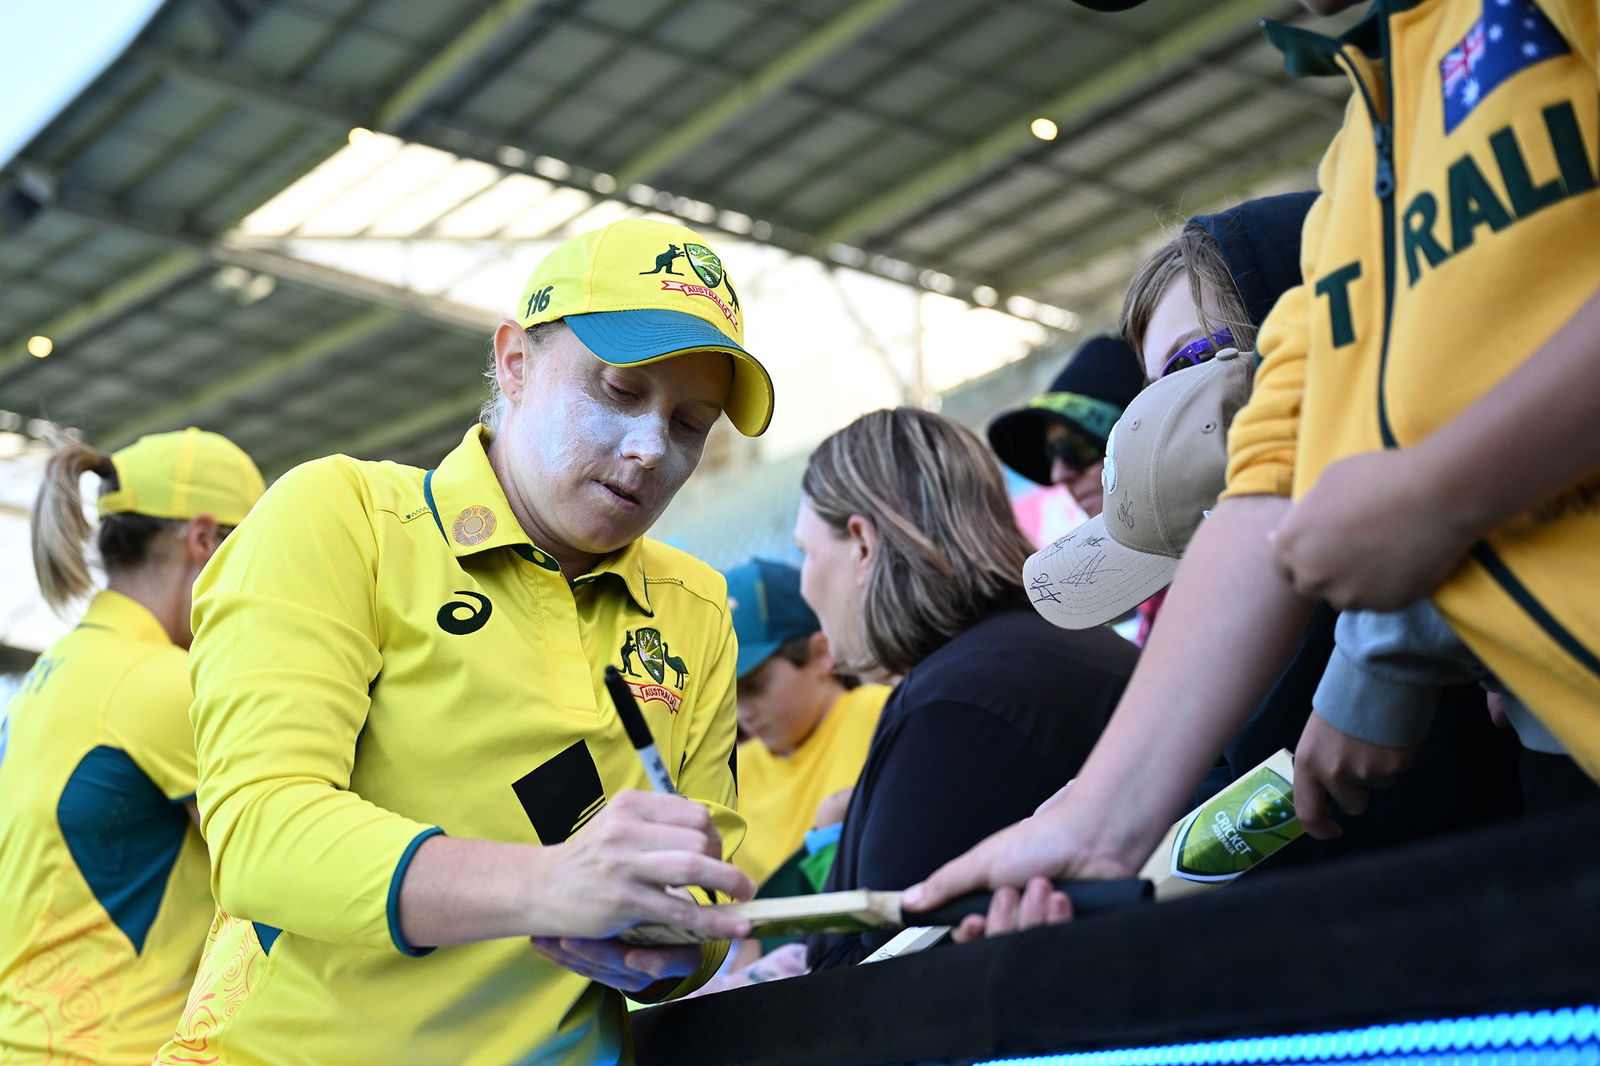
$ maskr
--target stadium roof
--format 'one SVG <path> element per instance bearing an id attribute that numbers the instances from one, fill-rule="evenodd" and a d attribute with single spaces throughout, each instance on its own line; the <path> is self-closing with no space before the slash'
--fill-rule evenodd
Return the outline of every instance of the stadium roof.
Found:
<path id="1" fill-rule="evenodd" d="M 145 432 L 195 423 L 227 432 L 272 471 L 326 451 L 431 461 L 460 430 L 482 391 L 478 359 L 493 314 L 457 298 L 460 278 L 507 258 L 519 242 L 554 241 L 605 213 L 653 211 L 709 231 L 1010 313 L 1050 331 L 1107 315 L 1160 222 L 1267 189 L 1304 187 L 1342 112 L 1344 85 L 1289 82 L 1255 24 L 1259 16 L 1306 19 L 1291 2 L 1160 0 L 1111 16 L 1062 0 L 480 0 L 168 0 L 129 48 L 0 171 L 0 408 L 78 428 L 90 442 L 113 448 Z M 399 262 L 409 241 L 456 249 L 461 275 L 443 284 L 345 262 L 316 242 L 358 241 Z M 369 193 L 382 162 L 410 151 L 443 161 L 426 183 Z M 49 338 L 49 358 L 29 356 L 34 338 Z M 1034 119 L 1053 123 L 1054 140 L 1040 139 Z"/>

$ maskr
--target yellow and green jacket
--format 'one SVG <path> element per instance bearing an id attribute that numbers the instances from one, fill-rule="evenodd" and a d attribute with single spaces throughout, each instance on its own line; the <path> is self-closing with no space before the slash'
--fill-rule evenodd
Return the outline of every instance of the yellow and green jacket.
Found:
<path id="1" fill-rule="evenodd" d="M 679 792 L 708 805 L 730 855 L 744 832 L 734 808 L 734 640 L 723 578 L 703 562 L 653 541 L 639 540 L 571 584 L 520 528 L 487 460 L 487 430 L 476 426 L 435 471 L 335 457 L 307 464 L 281 477 L 227 542 L 197 583 L 192 671 L 200 805 L 220 910 L 177 1034 L 155 1061 L 166 1064 L 453 1064 L 609 1063 L 628 1059 L 620 995 L 546 962 L 523 937 L 429 950 L 403 942 L 396 918 L 399 885 L 416 847 L 434 833 L 530 844 L 557 844 L 577 832 L 620 790 L 650 788 L 603 685 L 603 667 L 615 663 L 630 681 Z M 724 943 L 678 991 L 696 987 L 720 963 Z"/>
<path id="2" fill-rule="evenodd" d="M 1600 287 L 1600 172 L 1597 168 L 1600 43 L 1596 0 L 1377 0 L 1369 16 L 1338 41 L 1279 24 L 1267 27 L 1295 75 L 1345 73 L 1355 86 L 1342 128 L 1319 168 L 1322 194 L 1305 222 L 1302 285 L 1286 294 L 1263 326 L 1255 395 L 1231 428 L 1228 495 L 1306 493 L 1329 464 L 1353 453 L 1414 445 L 1492 388 L 1568 320 Z M 1591 775 L 1600 776 L 1600 504 L 1600 481 L 1592 481 L 1517 518 L 1471 549 L 1469 562 L 1434 593 L 1434 602 L 1472 650 L 1540 716 Z"/>
<path id="3" fill-rule="evenodd" d="M 207 883 L 205 848 L 185 806 L 195 787 L 195 753 L 187 717 L 190 695 L 186 655 L 144 605 L 109 589 L 96 594 L 81 621 L 39 658 L 0 719 L 0 951 L 0 1061 L 106 1066 L 144 1065 L 173 1031 L 192 980 L 214 908 Z"/>

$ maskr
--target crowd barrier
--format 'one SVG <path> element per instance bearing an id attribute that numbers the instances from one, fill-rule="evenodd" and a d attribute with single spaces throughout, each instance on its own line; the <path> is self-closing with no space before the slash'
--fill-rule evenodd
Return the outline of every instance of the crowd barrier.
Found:
<path id="1" fill-rule="evenodd" d="M 1225 1066 L 1232 1063 L 1365 1063 L 1401 1059 L 1426 1066 L 1600 1066 L 1595 1004 L 1600 1004 L 1600 805 L 1328 864 L 1251 877 L 1213 893 L 967 945 L 945 945 L 919 955 L 740 989 L 633 1014 L 639 1066 L 866 1066 L 977 1062 L 1028 1057 L 1065 1066 Z"/>

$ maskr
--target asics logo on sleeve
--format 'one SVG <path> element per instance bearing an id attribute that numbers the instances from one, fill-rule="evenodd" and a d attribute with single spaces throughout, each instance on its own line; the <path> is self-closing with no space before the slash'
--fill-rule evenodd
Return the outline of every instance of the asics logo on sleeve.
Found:
<path id="1" fill-rule="evenodd" d="M 492 604 L 486 596 L 465 590 L 455 590 L 456 595 L 470 598 L 475 603 L 464 600 L 452 600 L 442 605 L 436 616 L 439 627 L 446 632 L 457 635 L 471 634 L 483 628 L 492 614 Z"/>

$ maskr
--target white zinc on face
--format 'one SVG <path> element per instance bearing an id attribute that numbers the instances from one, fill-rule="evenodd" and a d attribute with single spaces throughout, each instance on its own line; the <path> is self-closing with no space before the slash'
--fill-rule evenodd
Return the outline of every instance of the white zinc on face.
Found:
<path id="1" fill-rule="evenodd" d="M 531 345 L 521 329 L 508 321 L 497 331 L 497 371 L 507 410 L 489 451 L 491 462 L 517 518 L 534 542 L 555 557 L 570 578 L 588 571 L 596 562 L 646 533 L 697 466 L 710 430 L 720 415 L 733 379 L 728 357 L 720 353 L 695 353 L 640 366 L 615 367 L 596 358 L 569 329 L 555 331 L 540 346 Z"/>

